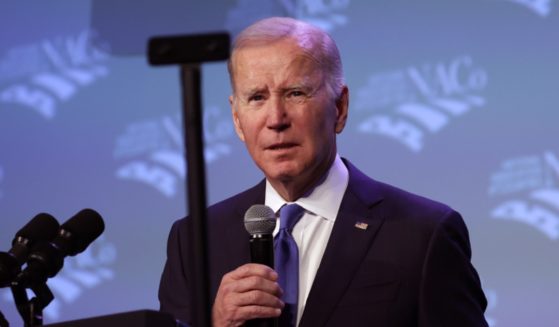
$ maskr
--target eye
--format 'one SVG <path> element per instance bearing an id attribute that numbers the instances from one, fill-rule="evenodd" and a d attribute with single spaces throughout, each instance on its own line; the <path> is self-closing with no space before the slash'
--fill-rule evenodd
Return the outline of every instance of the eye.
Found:
<path id="1" fill-rule="evenodd" d="M 302 91 L 298 90 L 294 90 L 292 91 L 287 95 L 290 97 L 300 97 L 305 95 L 306 94 Z"/>
<path id="2" fill-rule="evenodd" d="M 264 96 L 261 94 L 255 94 L 250 96 L 249 95 L 248 101 L 251 102 L 264 100 Z"/>

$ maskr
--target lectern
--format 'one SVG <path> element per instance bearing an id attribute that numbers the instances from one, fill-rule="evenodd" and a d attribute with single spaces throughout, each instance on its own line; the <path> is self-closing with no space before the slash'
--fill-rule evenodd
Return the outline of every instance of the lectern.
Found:
<path id="1" fill-rule="evenodd" d="M 180 326 L 170 314 L 152 310 L 140 310 L 114 314 L 76 320 L 46 325 L 43 326 L 58 327 L 122 327 L 126 326 L 143 327 L 171 327 Z"/>

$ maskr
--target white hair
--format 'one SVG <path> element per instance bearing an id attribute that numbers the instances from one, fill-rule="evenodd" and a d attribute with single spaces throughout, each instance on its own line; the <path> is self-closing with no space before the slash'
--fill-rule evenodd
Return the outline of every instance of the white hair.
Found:
<path id="1" fill-rule="evenodd" d="M 327 87 L 332 95 L 336 98 L 340 95 L 345 83 L 339 51 L 334 41 L 328 33 L 310 24 L 287 17 L 271 17 L 256 22 L 245 29 L 237 36 L 233 44 L 230 58 L 228 62 L 228 69 L 233 92 L 235 91 L 233 82 L 234 72 L 232 60 L 236 52 L 244 47 L 251 45 L 266 44 L 286 38 L 294 39 L 305 53 L 317 61 L 322 70 L 325 74 Z"/>

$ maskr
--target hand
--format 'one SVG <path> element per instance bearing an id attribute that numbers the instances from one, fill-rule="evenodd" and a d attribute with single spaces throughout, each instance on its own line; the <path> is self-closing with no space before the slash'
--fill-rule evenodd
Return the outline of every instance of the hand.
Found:
<path id="1" fill-rule="evenodd" d="M 241 326 L 248 320 L 259 318 L 264 318 L 279 317 L 284 304 L 280 299 L 283 292 L 277 282 L 278 274 L 271 268 L 265 265 L 249 263 L 241 266 L 223 276 L 213 305 L 212 314 L 213 326 Z"/>

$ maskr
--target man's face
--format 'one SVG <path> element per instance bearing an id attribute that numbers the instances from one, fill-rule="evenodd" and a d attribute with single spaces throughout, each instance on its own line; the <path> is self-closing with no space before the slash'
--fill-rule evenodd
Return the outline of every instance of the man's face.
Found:
<path id="1" fill-rule="evenodd" d="M 338 96 L 334 96 L 329 92 L 325 81 L 326 77 L 315 60 L 303 52 L 296 42 L 290 39 L 283 39 L 266 45 L 248 46 L 237 51 L 232 59 L 233 69 L 234 94 L 230 98 L 236 131 L 241 140 L 245 142 L 251 157 L 271 182 L 287 183 L 298 180 L 304 184 L 312 183 L 328 169 L 336 153 L 335 134 L 342 131 L 347 117 L 347 87 Z"/>

